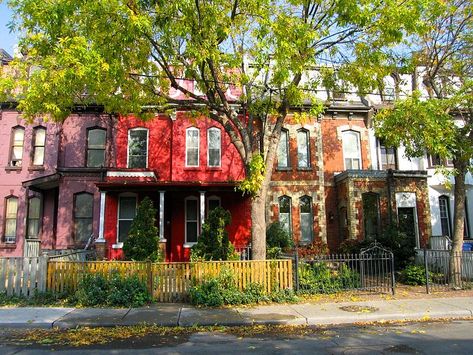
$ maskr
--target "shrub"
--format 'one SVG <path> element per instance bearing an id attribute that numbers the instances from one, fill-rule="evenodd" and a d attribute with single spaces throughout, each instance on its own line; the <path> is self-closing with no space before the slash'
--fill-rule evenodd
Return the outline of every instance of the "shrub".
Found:
<path id="1" fill-rule="evenodd" d="M 424 266 L 418 265 L 407 265 L 399 274 L 399 281 L 404 284 L 409 285 L 425 285 L 426 277 L 426 271 Z M 429 275 L 430 279 L 429 281 L 431 282 L 431 275 Z"/>
<path id="2" fill-rule="evenodd" d="M 360 250 L 368 247 L 372 244 L 372 240 L 362 240 L 350 239 L 346 239 L 340 244 L 339 249 L 339 253 L 344 254 L 358 254 L 362 251 Z"/>
<path id="3" fill-rule="evenodd" d="M 317 256 L 322 255 L 327 255 L 329 251 L 327 244 L 325 243 L 320 239 L 315 239 L 311 244 L 300 246 L 298 249 L 298 253 L 300 258 L 309 259 L 313 259 Z"/>
<path id="4" fill-rule="evenodd" d="M 0 293 L 0 306 L 12 305 L 19 306 L 41 306 L 58 305 L 56 304 L 64 305 L 67 301 L 67 294 L 61 293 L 59 294 L 48 291 L 44 292 L 40 292 L 35 290 L 34 294 L 30 297 L 11 295 L 13 296 L 7 296 L 6 292 Z"/>
<path id="5" fill-rule="evenodd" d="M 128 236 L 124 243 L 123 248 L 124 255 L 126 260 L 147 261 L 147 260 L 156 261 L 161 261 L 162 257 L 158 247 L 158 229 L 156 226 L 156 209 L 154 208 L 153 203 L 149 197 L 145 197 L 139 205 L 137 211 L 136 215 L 132 222 Z"/>
<path id="6" fill-rule="evenodd" d="M 231 222 L 231 217 L 230 212 L 220 207 L 217 207 L 211 211 L 202 227 L 202 232 L 198 239 L 197 244 L 192 248 L 191 255 L 191 261 L 208 260 L 220 260 L 239 259 L 238 255 L 235 253 L 234 246 L 230 243 L 226 229 L 226 228 Z"/>
<path id="7" fill-rule="evenodd" d="M 313 263 L 304 263 L 299 266 L 299 284 L 301 292 L 313 294 L 320 293 L 334 293 L 343 290 L 359 288 L 361 285 L 360 276 L 356 271 L 352 270 L 343 263 L 339 268 L 333 269 L 323 262 L 315 262 Z"/>
<path id="8" fill-rule="evenodd" d="M 275 223 L 270 224 L 266 231 L 266 253 L 268 259 L 276 259 L 280 257 L 283 252 L 291 248 L 294 244 L 293 240 L 290 235 L 284 227 L 278 222 L 273 222 Z"/>
<path id="9" fill-rule="evenodd" d="M 85 274 L 79 283 L 78 288 L 74 296 L 78 304 L 84 306 L 99 306 L 134 307 L 142 306 L 151 299 L 145 284 L 135 275 L 127 277 L 123 277 L 118 274 L 114 274 L 109 280 L 100 274 Z"/>
<path id="10" fill-rule="evenodd" d="M 395 269 L 400 270 L 404 269 L 407 265 L 412 263 L 414 259 L 416 253 L 415 248 L 415 242 L 414 238 L 409 237 L 405 234 L 399 231 L 396 226 L 390 225 L 386 229 L 381 235 L 378 240 L 383 246 L 389 249 L 393 252 L 394 256 Z"/>

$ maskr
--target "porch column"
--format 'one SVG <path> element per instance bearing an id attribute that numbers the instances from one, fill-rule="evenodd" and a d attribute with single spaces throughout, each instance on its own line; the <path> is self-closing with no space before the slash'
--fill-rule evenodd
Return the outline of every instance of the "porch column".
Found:
<path id="1" fill-rule="evenodd" d="M 165 191 L 159 191 L 159 238 L 160 242 L 166 242 L 166 240 L 164 238 L 164 197 Z"/>
<path id="2" fill-rule="evenodd" d="M 96 252 L 97 256 L 97 260 L 101 260 L 105 259 L 106 253 L 106 241 L 104 238 L 104 234 L 105 212 L 106 192 L 102 191 L 100 193 L 100 203 L 99 226 L 99 232 L 98 237 L 95 242 Z"/>
<path id="3" fill-rule="evenodd" d="M 205 218 L 205 191 L 200 191 L 200 234 L 202 231 L 202 226 L 204 222 Z"/>

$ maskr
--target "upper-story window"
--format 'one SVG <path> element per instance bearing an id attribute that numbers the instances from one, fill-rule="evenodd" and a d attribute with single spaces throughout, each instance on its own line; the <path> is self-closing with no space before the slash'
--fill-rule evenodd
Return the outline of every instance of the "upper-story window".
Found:
<path id="1" fill-rule="evenodd" d="M 313 222 L 312 203 L 312 199 L 308 196 L 304 196 L 299 199 L 300 209 L 300 229 L 301 233 L 300 240 L 301 243 L 306 244 L 311 243 L 313 239 Z"/>
<path id="2" fill-rule="evenodd" d="M 452 237 L 451 228 L 450 203 L 449 198 L 448 196 L 443 195 L 439 197 L 439 203 L 440 221 L 441 225 L 442 235 L 445 236 Z"/>
<path id="3" fill-rule="evenodd" d="M 137 208 L 137 200 L 136 196 L 123 195 L 119 197 L 118 219 L 117 238 L 117 243 L 123 243 L 126 239 L 130 230 L 134 217 L 135 219 Z"/>
<path id="4" fill-rule="evenodd" d="M 83 192 L 75 195 L 74 202 L 74 238 L 77 243 L 83 243 L 87 242 L 90 237 L 92 233 L 93 213 L 93 195 L 87 192 Z"/>
<path id="5" fill-rule="evenodd" d="M 350 130 L 342 132 L 343 152 L 345 169 L 356 169 L 354 170 L 362 169 L 361 159 L 361 155 L 360 136 L 358 132 Z"/>
<path id="6" fill-rule="evenodd" d="M 433 168 L 439 166 L 443 166 L 452 167 L 453 165 L 453 160 L 451 159 L 444 159 L 438 154 L 429 154 L 427 155 L 428 161 L 428 165 Z"/>
<path id="7" fill-rule="evenodd" d="M 278 168 L 287 168 L 290 166 L 289 153 L 289 134 L 287 130 L 283 129 L 282 128 L 278 148 Z"/>
<path id="8" fill-rule="evenodd" d="M 39 235 L 40 226 L 41 206 L 41 199 L 38 197 L 31 197 L 28 201 L 27 227 L 27 239 L 37 239 Z"/>
<path id="9" fill-rule="evenodd" d="M 13 167 L 22 167 L 22 160 L 24 140 L 24 134 L 25 130 L 22 126 L 17 126 L 12 129 L 11 145 L 10 160 L 9 165 Z"/>
<path id="10" fill-rule="evenodd" d="M 304 129 L 297 130 L 297 141 L 298 163 L 298 168 L 310 168 L 310 136 L 308 131 Z"/>
<path id="11" fill-rule="evenodd" d="M 207 130 L 209 136 L 207 137 L 208 141 L 208 167 L 221 167 L 221 133 L 220 129 L 214 127 Z"/>
<path id="12" fill-rule="evenodd" d="M 128 168 L 147 168 L 148 162 L 148 129 L 144 128 L 137 128 L 129 130 L 128 145 Z"/>
<path id="13" fill-rule="evenodd" d="M 381 170 L 386 170 L 390 169 L 395 170 L 397 169 L 397 149 L 393 147 L 387 147 L 384 142 L 378 140 L 379 150 L 379 162 Z"/>
<path id="14" fill-rule="evenodd" d="M 199 128 L 191 127 L 186 129 L 186 167 L 199 167 L 199 157 L 200 135 Z"/>
<path id="15" fill-rule="evenodd" d="M 291 213 L 291 198 L 287 196 L 281 196 L 279 199 L 279 222 L 284 229 L 289 233 L 291 233 L 292 229 L 292 225 L 291 220 L 292 222 Z"/>
<path id="16" fill-rule="evenodd" d="M 37 166 L 42 166 L 44 163 L 45 152 L 46 134 L 46 128 L 40 126 L 34 128 L 33 133 L 33 156 L 32 165 Z"/>
<path id="17" fill-rule="evenodd" d="M 5 205 L 5 216 L 4 239 L 4 243 L 15 243 L 16 241 L 17 220 L 18 206 L 18 198 L 14 196 L 9 196 L 11 197 L 6 198 Z"/>
<path id="18" fill-rule="evenodd" d="M 106 130 L 101 128 L 92 128 L 87 131 L 87 167 L 101 167 L 105 166 L 105 161 L 106 139 Z"/>

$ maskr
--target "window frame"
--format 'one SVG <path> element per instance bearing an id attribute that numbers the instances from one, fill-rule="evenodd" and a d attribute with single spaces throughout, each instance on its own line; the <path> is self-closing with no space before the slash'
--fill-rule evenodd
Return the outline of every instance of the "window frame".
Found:
<path id="1" fill-rule="evenodd" d="M 117 216 L 116 235 L 116 243 L 111 247 L 116 248 L 122 248 L 124 243 L 124 242 L 119 240 L 120 232 L 120 221 L 132 221 L 136 217 L 136 213 L 138 208 L 138 195 L 134 193 L 123 193 L 118 196 Z M 132 219 L 124 218 L 120 218 L 121 203 L 121 199 L 124 198 L 131 198 L 132 196 L 135 200 L 135 215 Z"/>
<path id="2" fill-rule="evenodd" d="M 94 211 L 94 205 L 95 203 L 94 198 L 94 194 L 87 191 L 79 191 L 81 192 L 74 193 L 73 204 L 73 216 L 72 214 L 73 220 L 73 236 L 74 242 L 76 245 L 83 244 L 87 243 L 87 242 L 90 237 L 90 235 L 88 236 L 86 240 L 82 240 L 82 241 L 77 239 L 76 230 L 76 220 L 86 220 L 90 219 L 91 230 L 91 234 L 93 234 Z M 76 214 L 76 205 L 77 197 L 80 195 L 87 195 L 91 197 L 92 201 L 91 216 L 86 218 L 84 217 L 77 217 Z"/>
<path id="3" fill-rule="evenodd" d="M 438 197 L 439 209 L 439 218 L 441 227 L 442 235 L 443 236 L 448 236 L 450 239 L 452 236 L 452 224 L 450 210 L 450 197 L 447 195 L 441 195 Z M 446 216 L 442 217 L 442 205 L 441 201 L 445 201 L 445 210 Z M 448 234 L 444 234 L 444 225 L 442 221 L 442 220 L 446 220 L 447 224 Z"/>
<path id="4" fill-rule="evenodd" d="M 290 152 L 290 138 L 288 129 L 282 128 L 280 137 L 277 148 L 277 169 L 282 170 L 290 169 L 291 167 Z M 279 155 L 281 147 L 283 136 L 285 140 L 285 147 L 286 151 L 285 164 L 287 165 L 281 165 L 280 157 Z"/>
<path id="5" fill-rule="evenodd" d="M 12 127 L 11 131 L 10 144 L 10 150 L 9 157 L 8 166 L 14 168 L 21 168 L 23 165 L 24 146 L 25 136 L 25 127 L 18 125 L 13 127 Z M 21 146 L 21 159 L 17 160 L 14 161 L 18 162 L 19 160 L 20 164 L 19 165 L 13 164 L 13 156 L 15 147 L 19 147 Z M 20 145 L 15 145 L 15 131 L 20 129 L 23 133 L 23 139 Z"/>
<path id="6" fill-rule="evenodd" d="M 220 129 L 216 127 L 210 127 L 207 131 L 207 163 L 208 167 L 215 168 L 220 168 L 222 164 L 222 134 Z M 218 165 L 211 165 L 210 162 L 210 132 L 218 132 L 219 136 L 219 148 L 218 146 L 219 158 Z M 186 157 L 187 155 L 187 145 L 186 147 Z M 187 131 L 186 133 L 186 139 L 187 137 Z M 211 148 L 214 149 L 216 148 Z"/>
<path id="7" fill-rule="evenodd" d="M 31 166 L 35 167 L 39 167 L 44 166 L 45 156 L 46 151 L 45 151 L 47 136 L 47 128 L 43 126 L 40 125 L 33 128 L 32 143 L 31 162 Z M 37 152 L 37 148 L 41 148 L 42 147 L 43 148 L 43 152 L 42 163 L 40 164 L 34 164 L 36 152 Z M 36 138 L 39 130 L 44 130 L 44 138 L 43 145 L 37 145 L 36 142 Z"/>
<path id="8" fill-rule="evenodd" d="M 362 193 L 361 197 L 362 201 L 363 225 L 364 231 L 364 240 L 375 240 L 380 237 L 381 227 L 380 202 L 380 194 L 375 192 L 364 192 L 366 193 Z M 372 196 L 375 198 L 376 204 L 375 208 L 376 210 L 376 234 L 374 238 L 370 238 L 367 234 L 367 227 L 366 229 L 367 222 L 365 210 L 365 202 L 364 197 L 366 196 Z"/>
<path id="9" fill-rule="evenodd" d="M 199 235 L 200 227 L 200 207 L 199 198 L 195 196 L 189 196 L 184 199 L 184 225 L 185 229 L 184 240 L 184 245 L 185 247 L 189 247 L 194 245 L 197 244 Z M 197 237 L 195 242 L 191 241 L 188 241 L 188 239 L 187 226 L 188 222 L 195 222 L 196 224 Z M 187 201 L 196 201 L 196 220 L 188 220 L 187 217 L 187 208 L 188 210 Z"/>
<path id="10" fill-rule="evenodd" d="M 307 169 L 311 168 L 311 164 L 310 143 L 310 131 L 304 128 L 300 128 L 302 129 L 297 130 L 297 157 L 298 161 L 297 165 L 299 169 Z M 301 147 L 299 139 L 299 134 L 304 134 L 305 138 L 306 147 L 305 151 L 307 163 L 305 166 L 301 166 L 300 161 L 301 161 L 300 156 L 301 149 L 299 148 Z"/>
<path id="11" fill-rule="evenodd" d="M 360 132 L 353 130 L 346 130 L 342 132 L 342 148 L 344 167 L 345 170 L 361 170 L 363 169 L 362 155 L 361 140 L 361 136 Z M 356 136 L 356 140 L 358 145 L 358 152 L 357 157 L 347 157 L 348 154 L 345 150 L 345 137 L 348 135 L 352 135 Z M 359 168 L 357 169 L 353 169 L 353 166 L 349 169 L 347 167 L 347 159 L 350 159 L 352 165 L 353 160 L 358 160 L 359 162 Z"/>
<path id="12" fill-rule="evenodd" d="M 292 236 L 292 198 L 286 195 L 283 195 L 278 198 L 278 221 L 283 228 L 285 228 L 284 227 L 281 222 L 281 202 L 282 200 L 287 198 L 288 199 L 289 207 L 289 212 L 285 212 L 283 213 L 288 215 L 287 219 L 288 221 L 288 228 L 287 232 Z"/>
<path id="13" fill-rule="evenodd" d="M 107 133 L 108 133 L 106 128 L 98 126 L 93 126 L 95 127 L 88 127 L 86 133 L 86 147 L 85 166 L 88 167 L 93 167 L 97 168 L 104 167 L 107 165 L 107 159 L 106 155 L 107 147 Z M 94 131 L 103 131 L 105 134 L 104 144 L 103 145 L 103 149 L 95 148 L 91 148 L 90 143 L 90 134 Z M 103 150 L 103 164 L 99 166 L 91 166 L 89 163 L 89 151 L 100 151 Z M 128 156 L 129 152 L 127 149 L 127 167 L 128 165 Z"/>
<path id="14" fill-rule="evenodd" d="M 314 222 L 313 205 L 313 201 L 312 197 L 307 195 L 304 195 L 299 198 L 299 207 L 300 229 L 300 243 L 305 244 L 309 244 L 313 243 L 314 239 Z M 310 233 L 310 237 L 308 241 L 302 239 L 303 235 L 303 231 L 302 226 L 303 225 L 302 220 L 303 215 L 309 215 L 310 225 L 310 230 L 309 228 Z M 301 203 L 303 199 L 308 199 L 309 203 L 310 212 L 302 212 L 302 203 Z"/>
<path id="15" fill-rule="evenodd" d="M 42 225 L 41 220 L 42 222 L 42 198 L 39 196 L 32 196 L 27 199 L 27 212 L 26 225 L 26 229 L 25 233 L 26 235 L 26 239 L 39 239 L 39 236 L 41 232 Z M 30 211 L 31 205 L 31 201 L 35 199 L 39 200 L 39 213 L 38 218 L 31 218 L 31 209 Z M 36 236 L 30 236 L 29 233 L 29 227 L 30 223 L 33 219 L 38 221 L 37 222 L 38 226 L 37 228 L 38 232 Z"/>
<path id="16" fill-rule="evenodd" d="M 17 196 L 13 195 L 8 195 L 10 196 L 5 197 L 4 204 L 4 216 L 3 235 L 2 242 L 6 244 L 16 244 L 17 240 L 18 228 L 18 217 L 19 203 L 19 199 Z M 11 219 L 12 221 L 13 219 L 12 217 L 8 217 L 8 205 L 9 201 L 13 200 L 14 198 L 16 201 L 17 206 L 14 219 L 15 221 L 15 234 L 12 236 L 8 236 L 6 235 L 7 227 L 7 221 Z M 7 237 L 12 237 L 12 239 L 7 240 Z"/>
<path id="17" fill-rule="evenodd" d="M 128 131 L 127 152 L 127 168 L 132 169 L 146 169 L 148 168 L 149 148 L 149 129 L 145 127 L 136 127 L 134 128 L 130 128 Z M 133 131 L 146 131 L 146 163 L 144 168 L 142 167 L 138 168 L 130 167 L 130 148 L 131 136 L 131 132 L 135 132 Z"/>
<path id="18" fill-rule="evenodd" d="M 185 167 L 196 168 L 200 166 L 200 129 L 196 127 L 193 126 L 191 127 L 186 128 L 185 132 Z M 197 131 L 197 164 L 195 165 L 189 165 L 189 153 L 188 148 L 189 150 L 188 143 L 188 132 L 190 131 Z"/>
<path id="19" fill-rule="evenodd" d="M 378 139 L 375 141 L 377 142 L 378 162 L 379 170 L 387 170 L 391 169 L 393 170 L 397 170 L 399 166 L 398 159 L 398 155 L 397 148 L 395 147 L 390 147 L 386 146 L 384 142 L 382 140 Z M 385 156 L 388 156 L 387 152 L 391 149 L 393 150 L 394 162 L 394 168 L 387 168 L 387 166 L 392 164 L 385 164 L 384 166 L 382 159 L 382 152 L 383 148 L 385 151 Z"/>
<path id="20" fill-rule="evenodd" d="M 210 211 L 210 205 L 209 207 L 210 201 L 218 201 L 218 207 L 222 207 L 221 197 L 214 195 L 210 195 L 212 196 L 207 197 L 206 202 L 206 217 L 207 217 Z"/>

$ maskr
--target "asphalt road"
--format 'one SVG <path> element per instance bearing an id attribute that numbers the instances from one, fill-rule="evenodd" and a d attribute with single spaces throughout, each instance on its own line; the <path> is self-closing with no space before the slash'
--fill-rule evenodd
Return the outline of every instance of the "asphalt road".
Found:
<path id="1" fill-rule="evenodd" d="M 21 345 L 11 343 L 9 331 L 0 331 L 0 354 L 16 354 L 20 355 L 49 353 L 53 350 L 55 354 L 85 353 L 90 354 L 128 354 L 132 351 L 136 354 L 240 354 L 272 354 L 276 353 L 291 354 L 452 354 L 473 354 L 473 321 L 450 321 L 449 322 L 415 323 L 411 324 L 355 326 L 316 329 L 307 333 L 301 328 L 294 333 L 287 330 L 270 331 L 263 334 L 245 334 L 241 332 L 228 333 L 214 332 L 201 332 L 176 336 L 171 335 L 165 336 L 149 335 L 101 345 L 92 345 L 80 348 L 75 347 L 31 344 Z"/>

